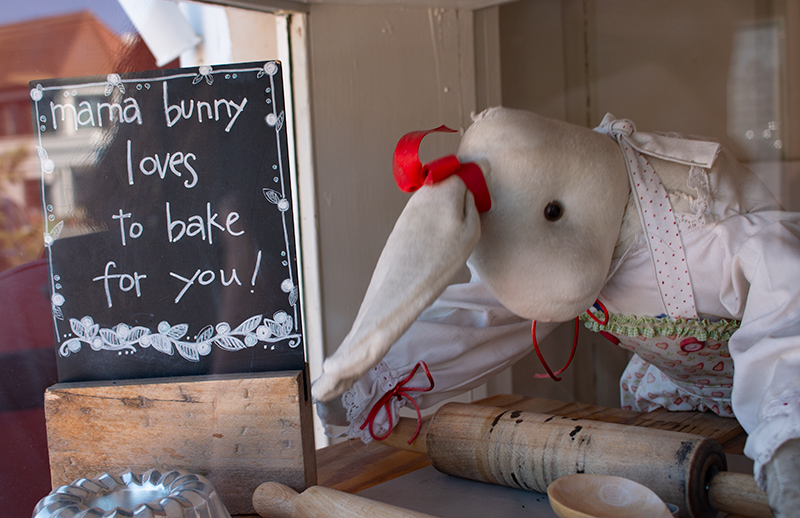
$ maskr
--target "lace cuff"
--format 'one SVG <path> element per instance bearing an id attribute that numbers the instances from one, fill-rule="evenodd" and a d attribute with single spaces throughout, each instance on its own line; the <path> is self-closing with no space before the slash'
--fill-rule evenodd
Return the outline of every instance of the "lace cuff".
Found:
<path id="1" fill-rule="evenodd" d="M 367 428 L 361 429 L 372 408 L 383 395 L 394 388 L 401 376 L 390 368 L 383 360 L 371 370 L 342 395 L 342 403 L 346 412 L 346 417 L 349 424 L 346 431 L 338 435 L 361 439 L 366 445 L 373 440 Z M 392 416 L 388 416 L 385 409 L 379 410 L 373 421 L 373 432 L 378 436 L 386 434 L 389 429 L 389 419 L 392 418 L 392 425 L 396 424 L 398 417 L 398 412 L 405 402 L 393 397 L 389 403 Z"/>
<path id="2" fill-rule="evenodd" d="M 744 452 L 748 456 L 754 460 L 754 473 L 756 480 L 761 488 L 765 490 L 766 476 L 764 467 L 772 458 L 775 452 L 782 444 L 791 439 L 800 438 L 800 391 L 779 397 L 773 401 L 761 411 L 761 418 L 757 427 L 748 437 Z"/>

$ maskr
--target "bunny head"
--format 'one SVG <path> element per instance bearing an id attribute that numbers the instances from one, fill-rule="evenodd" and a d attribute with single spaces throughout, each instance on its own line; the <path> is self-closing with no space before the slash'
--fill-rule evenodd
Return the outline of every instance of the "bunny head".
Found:
<path id="1" fill-rule="evenodd" d="M 481 216 L 481 236 L 470 258 L 471 265 L 495 297 L 510 310 L 523 317 L 543 321 L 568 321 L 591 306 L 602 288 L 607 276 L 629 193 L 627 171 L 617 144 L 607 137 L 591 130 L 522 111 L 494 108 L 479 116 L 463 137 L 458 154 L 462 162 L 474 161 L 484 165 L 494 208 Z"/>
<path id="2" fill-rule="evenodd" d="M 344 392 L 352 383 L 380 361 L 394 343 L 427 306 L 431 304 L 468 260 L 474 271 L 500 303 L 521 317 L 544 321 L 567 321 L 590 307 L 605 284 L 630 192 L 626 167 L 616 141 L 592 130 L 517 110 L 494 107 L 477 116 L 464 135 L 457 155 L 461 163 L 474 162 L 481 168 L 491 199 L 491 210 L 478 214 L 472 193 L 461 179 L 454 176 L 417 190 L 396 223 L 379 260 L 354 325 L 336 353 L 325 361 L 322 376 L 313 384 L 313 396 L 320 401 L 330 400 Z"/>

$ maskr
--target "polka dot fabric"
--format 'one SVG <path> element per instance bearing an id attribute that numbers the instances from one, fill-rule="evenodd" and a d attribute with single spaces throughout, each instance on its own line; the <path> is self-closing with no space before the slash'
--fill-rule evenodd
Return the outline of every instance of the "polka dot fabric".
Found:
<path id="1" fill-rule="evenodd" d="M 631 140 L 635 130 L 633 123 L 627 120 L 617 120 L 605 123 L 603 129 L 619 143 L 627 165 L 631 186 L 653 260 L 659 289 L 666 312 L 671 318 L 698 318 L 683 246 L 675 214 L 669 199 L 668 193 L 646 156 L 637 150 Z"/>

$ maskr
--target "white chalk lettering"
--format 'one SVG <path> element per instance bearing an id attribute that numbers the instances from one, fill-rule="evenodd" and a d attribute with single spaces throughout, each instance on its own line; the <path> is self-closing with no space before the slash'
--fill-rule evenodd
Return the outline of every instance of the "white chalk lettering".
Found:
<path id="1" fill-rule="evenodd" d="M 93 108 L 89 101 L 83 100 L 76 106 L 72 104 L 58 104 L 50 101 L 51 117 L 51 122 L 54 130 L 58 128 L 59 118 L 61 123 L 67 123 L 68 117 L 76 130 L 83 126 L 102 127 L 106 124 L 118 121 L 122 123 L 131 123 L 135 122 L 141 126 L 143 122 L 140 108 L 136 99 L 129 97 L 123 100 L 123 104 L 115 103 L 100 102 Z"/>
<path id="2" fill-rule="evenodd" d="M 132 222 L 127 232 L 125 228 L 125 220 L 132 217 L 132 213 L 123 213 L 122 209 L 120 209 L 117 215 L 112 215 L 112 219 L 116 219 L 120 221 L 120 232 L 122 245 L 126 247 L 126 234 L 135 239 L 141 236 L 143 232 L 143 225 L 138 222 Z"/>
<path id="3" fill-rule="evenodd" d="M 177 304 L 181 299 L 190 286 L 194 284 L 195 279 L 199 276 L 201 271 L 197 269 L 194 275 L 190 280 L 180 275 L 170 271 L 170 275 L 186 283 L 173 302 Z"/>
<path id="4" fill-rule="evenodd" d="M 214 104 L 215 114 L 215 119 L 219 121 L 219 107 L 224 104 L 227 110 L 228 117 L 232 117 L 224 130 L 228 133 L 236 120 L 243 110 L 248 99 L 244 98 L 239 106 L 231 100 L 217 99 Z M 231 112 L 231 105 L 236 109 L 236 113 L 232 116 Z"/>
<path id="5" fill-rule="evenodd" d="M 237 285 L 241 286 L 242 284 L 238 277 L 235 267 L 232 271 L 231 277 L 227 282 L 225 278 L 224 271 L 220 269 L 220 279 L 221 283 L 225 286 L 230 286 L 235 281 Z"/>
<path id="6" fill-rule="evenodd" d="M 164 179 L 168 170 L 176 176 L 180 178 L 185 171 L 189 177 L 184 182 L 185 188 L 192 188 L 198 183 L 198 176 L 197 172 L 190 162 L 198 159 L 194 153 L 186 153 L 179 151 L 178 152 L 166 153 L 162 159 L 158 154 L 151 156 L 146 156 L 139 161 L 137 171 L 147 176 L 157 173 L 160 178 Z M 135 182 L 133 164 L 132 152 L 132 143 L 130 139 L 127 142 L 127 165 L 128 181 L 129 185 L 134 185 Z"/>
<path id="7" fill-rule="evenodd" d="M 229 132 L 244 109 L 248 99 L 244 96 L 239 104 L 232 100 L 224 99 L 215 99 L 213 105 L 213 114 L 211 103 L 204 101 L 197 101 L 197 119 L 200 124 L 204 121 L 203 116 L 205 110 L 206 120 L 217 122 L 222 118 L 227 117 L 228 123 L 225 128 L 224 132 Z M 186 120 L 191 119 L 195 111 L 195 100 L 191 99 L 187 100 L 183 99 L 179 101 L 179 104 L 170 104 L 168 92 L 168 84 L 165 80 L 163 83 L 163 103 L 164 111 L 167 127 L 173 127 L 176 123 L 182 119 Z M 219 109 L 224 106 L 224 111 Z"/>
<path id="8" fill-rule="evenodd" d="M 91 104 L 87 101 L 82 101 L 79 105 L 80 108 L 77 113 L 76 121 L 78 125 L 83 126 L 89 124 L 93 126 L 96 125 L 93 112 L 91 108 Z"/>
<path id="9" fill-rule="evenodd" d="M 227 232 L 233 236 L 238 236 L 244 234 L 244 230 L 235 230 L 232 226 L 240 217 L 238 213 L 233 211 L 227 214 L 224 226 L 217 221 L 219 214 L 213 211 L 210 201 L 206 205 L 206 213 L 204 218 L 203 215 L 192 215 L 184 221 L 173 217 L 171 210 L 170 203 L 166 201 L 166 226 L 168 241 L 171 243 L 177 242 L 185 236 L 190 237 L 200 236 L 201 240 L 206 241 L 210 244 L 213 244 L 214 234 L 214 230 L 223 232 Z"/>
<path id="10" fill-rule="evenodd" d="M 108 272 L 112 268 L 116 268 L 116 263 L 112 261 L 108 261 L 105 267 L 104 275 L 93 278 L 93 281 L 103 281 L 108 307 L 112 308 L 112 302 L 111 291 L 109 283 L 109 279 L 119 279 L 118 283 L 118 287 L 121 291 L 126 292 L 130 291 L 135 288 L 137 298 L 141 297 L 141 288 L 140 281 L 148 276 L 134 272 L 133 275 L 127 274 L 112 274 Z"/>
<path id="11" fill-rule="evenodd" d="M 180 301 L 190 287 L 197 283 L 203 286 L 207 286 L 217 279 L 216 273 L 211 270 L 203 270 L 197 269 L 190 279 L 174 272 L 169 272 L 171 276 L 183 282 L 183 287 L 174 300 L 176 304 Z M 219 277 L 222 284 L 227 287 L 235 282 L 240 286 L 242 285 L 238 277 L 237 271 L 234 267 L 231 271 L 231 277 L 226 281 L 224 269 L 219 269 L 220 275 Z"/>
<path id="12" fill-rule="evenodd" d="M 198 118 L 198 122 L 203 122 L 203 108 L 207 109 L 206 110 L 206 118 L 213 121 L 214 117 L 212 113 L 212 109 L 211 104 L 205 101 L 197 101 Z"/>
<path id="13" fill-rule="evenodd" d="M 112 122 L 115 118 L 115 111 L 116 113 L 116 117 L 120 120 L 124 120 L 124 112 L 121 104 L 115 103 L 98 103 L 97 108 L 97 112 L 99 121 L 99 125 L 102 126 L 102 114 L 101 110 L 105 108 L 108 112 L 108 120 Z"/>

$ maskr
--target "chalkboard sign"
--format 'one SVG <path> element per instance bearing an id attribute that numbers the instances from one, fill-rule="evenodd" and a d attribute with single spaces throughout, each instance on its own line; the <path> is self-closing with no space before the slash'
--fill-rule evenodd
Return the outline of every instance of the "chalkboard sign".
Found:
<path id="1" fill-rule="evenodd" d="M 30 82 L 37 152 L 41 169 L 41 190 L 59 378 L 62 382 L 299 369 L 304 361 L 292 192 L 280 62 L 264 62 L 109 75 L 105 77 L 42 80 Z"/>

